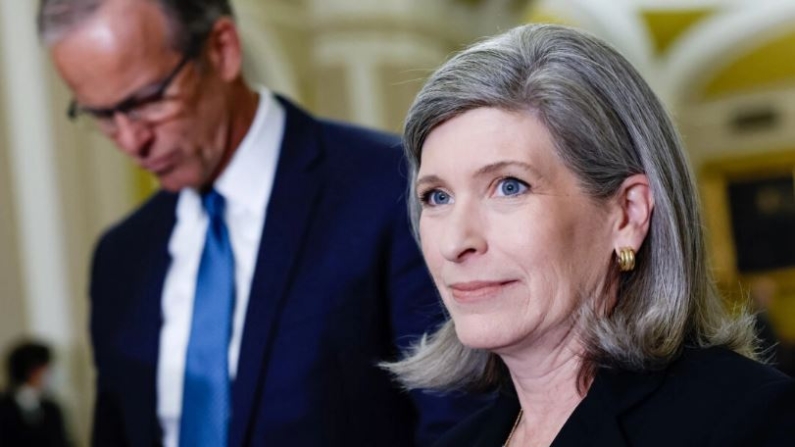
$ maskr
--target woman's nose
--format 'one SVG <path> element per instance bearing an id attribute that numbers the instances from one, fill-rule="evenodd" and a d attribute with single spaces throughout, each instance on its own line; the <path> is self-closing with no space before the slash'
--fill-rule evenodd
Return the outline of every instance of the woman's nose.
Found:
<path id="1" fill-rule="evenodd" d="M 441 254 L 448 260 L 452 262 L 462 262 L 474 255 L 485 253 L 488 246 L 486 236 L 484 232 L 483 218 L 478 211 L 476 205 L 460 202 L 454 205 L 443 226 L 441 246 Z"/>

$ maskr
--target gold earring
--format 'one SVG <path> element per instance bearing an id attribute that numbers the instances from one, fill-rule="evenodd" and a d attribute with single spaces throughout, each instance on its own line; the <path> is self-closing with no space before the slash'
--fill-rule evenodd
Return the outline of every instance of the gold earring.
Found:
<path id="1" fill-rule="evenodd" d="M 620 271 L 624 272 L 628 272 L 633 270 L 635 266 L 635 252 L 632 248 L 628 247 L 623 247 L 617 250 L 617 254 Z"/>

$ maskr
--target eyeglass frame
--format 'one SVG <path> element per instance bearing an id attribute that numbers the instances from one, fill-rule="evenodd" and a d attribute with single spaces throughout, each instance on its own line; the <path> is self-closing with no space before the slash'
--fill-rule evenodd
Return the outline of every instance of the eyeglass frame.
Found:
<path id="1" fill-rule="evenodd" d="M 179 62 L 171 72 L 162 80 L 157 88 L 152 94 L 140 99 L 133 97 L 129 97 L 110 107 L 104 108 L 95 108 L 79 105 L 76 99 L 72 99 L 67 110 L 67 115 L 70 120 L 74 121 L 82 115 L 87 115 L 96 120 L 111 119 L 118 113 L 122 114 L 134 121 L 140 121 L 130 112 L 134 112 L 136 108 L 157 102 L 165 99 L 165 93 L 177 76 L 188 63 L 195 57 L 193 52 L 186 52 Z"/>

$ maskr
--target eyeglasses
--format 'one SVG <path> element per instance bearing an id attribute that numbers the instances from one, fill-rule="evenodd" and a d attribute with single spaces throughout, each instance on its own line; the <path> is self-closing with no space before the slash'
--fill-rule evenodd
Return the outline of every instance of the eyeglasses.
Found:
<path id="1" fill-rule="evenodd" d="M 156 124 L 174 116 L 179 110 L 179 103 L 175 101 L 168 101 L 165 95 L 166 91 L 180 72 L 193 57 L 191 53 L 185 54 L 176 66 L 157 86 L 151 93 L 141 97 L 135 95 L 128 98 L 111 107 L 105 108 L 95 108 L 79 105 L 76 100 L 72 100 L 67 111 L 68 118 L 73 121 L 77 121 L 83 117 L 90 118 L 102 133 L 113 134 L 119 129 L 115 118 L 117 113 L 124 115 L 129 121 L 151 124 Z"/>

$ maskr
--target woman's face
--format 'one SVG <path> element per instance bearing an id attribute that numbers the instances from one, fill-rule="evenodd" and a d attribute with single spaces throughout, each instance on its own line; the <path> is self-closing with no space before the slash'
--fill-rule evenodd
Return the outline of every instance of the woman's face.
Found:
<path id="1" fill-rule="evenodd" d="M 419 226 L 422 249 L 433 278 L 454 321 L 458 336 L 465 345 L 501 353 L 511 353 L 518 349 L 554 347 L 568 340 L 577 341 L 576 312 L 600 285 L 612 259 L 613 242 L 609 214 L 606 208 L 584 194 L 575 176 L 555 154 L 551 137 L 545 127 L 531 113 L 514 113 L 492 108 L 482 108 L 469 111 L 440 125 L 431 132 L 423 147 L 416 191 L 423 202 Z"/>

